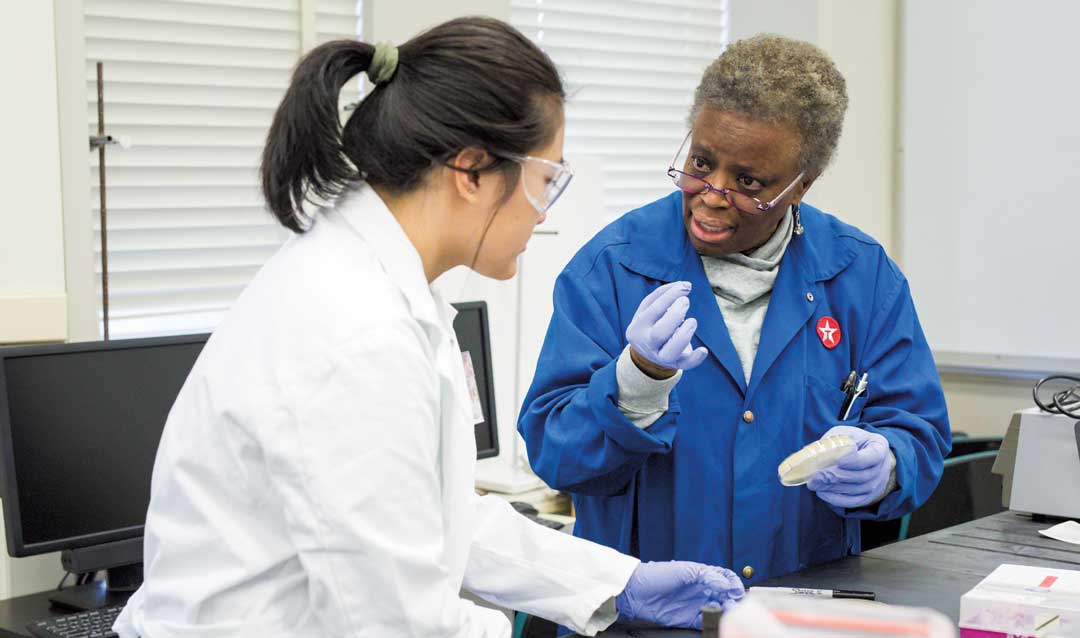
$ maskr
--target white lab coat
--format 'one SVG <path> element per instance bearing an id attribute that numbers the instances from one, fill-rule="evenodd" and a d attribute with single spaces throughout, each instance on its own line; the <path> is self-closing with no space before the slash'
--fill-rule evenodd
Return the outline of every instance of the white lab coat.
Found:
<path id="1" fill-rule="evenodd" d="M 460 352 L 452 329 L 453 309 L 428 286 L 418 254 L 379 196 L 366 186 L 343 197 L 335 208 L 325 210 L 311 231 L 288 241 L 255 277 L 204 348 L 169 415 L 155 463 L 145 537 L 145 581 L 115 625 L 121 638 L 344 636 L 353 637 L 508 637 L 512 631 L 505 615 L 459 598 L 462 587 L 495 604 L 544 616 L 584 633 L 600 631 L 615 619 L 613 597 L 622 591 L 638 560 L 529 522 L 498 497 L 477 497 L 473 489 L 475 460 L 474 427 Z"/>

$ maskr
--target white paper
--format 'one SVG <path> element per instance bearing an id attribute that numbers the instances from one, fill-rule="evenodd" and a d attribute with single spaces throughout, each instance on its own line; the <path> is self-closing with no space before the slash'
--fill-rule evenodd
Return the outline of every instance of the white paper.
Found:
<path id="1" fill-rule="evenodd" d="M 485 418 L 481 402 L 473 363 L 471 358 L 471 354 L 467 351 L 462 351 L 462 355 L 466 381 L 470 397 L 472 413 L 474 424 L 481 424 L 485 422 Z"/>
<path id="2" fill-rule="evenodd" d="M 1080 545 L 1080 523 L 1073 521 L 1067 521 L 1054 526 L 1048 529 L 1039 531 L 1039 533 L 1050 538 L 1068 543 Z"/>

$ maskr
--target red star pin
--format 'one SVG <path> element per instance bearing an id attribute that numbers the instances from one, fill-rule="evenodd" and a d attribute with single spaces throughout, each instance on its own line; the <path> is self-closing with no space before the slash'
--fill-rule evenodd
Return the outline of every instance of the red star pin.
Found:
<path id="1" fill-rule="evenodd" d="M 842 336 L 842 332 L 837 321 L 828 315 L 818 320 L 816 327 L 817 333 L 823 345 L 828 349 L 834 349 L 839 343 Z"/>

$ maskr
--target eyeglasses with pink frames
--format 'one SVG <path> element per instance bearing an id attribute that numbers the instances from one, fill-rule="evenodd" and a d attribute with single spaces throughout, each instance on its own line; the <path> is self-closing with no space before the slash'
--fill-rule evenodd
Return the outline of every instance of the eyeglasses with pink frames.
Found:
<path id="1" fill-rule="evenodd" d="M 716 187 L 703 178 L 675 168 L 675 164 L 693 133 L 689 132 L 678 149 L 669 166 L 667 173 L 673 180 L 674 184 L 684 192 L 691 194 L 698 194 L 704 192 L 714 192 L 720 194 L 732 205 L 740 211 L 753 214 L 768 212 L 799 183 L 805 175 L 805 171 L 800 173 L 784 190 L 771 201 L 764 203 L 755 197 L 735 190 L 722 187 Z"/>

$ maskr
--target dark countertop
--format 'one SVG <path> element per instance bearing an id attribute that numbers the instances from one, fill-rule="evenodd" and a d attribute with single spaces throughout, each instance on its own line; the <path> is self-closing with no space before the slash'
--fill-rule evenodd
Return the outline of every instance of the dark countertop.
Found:
<path id="1" fill-rule="evenodd" d="M 933 608 L 958 622 L 960 598 L 1002 563 L 1080 570 L 1080 547 L 1041 536 L 1037 531 L 1050 527 L 1053 523 L 1032 521 L 1031 517 L 1013 512 L 1002 512 L 992 516 L 871 550 L 861 555 L 846 558 L 762 582 L 760 586 L 778 586 L 865 590 L 876 592 L 879 602 Z M 686 630 L 635 630 L 616 627 L 599 634 L 599 638 L 681 638 L 700 635 Z"/>

